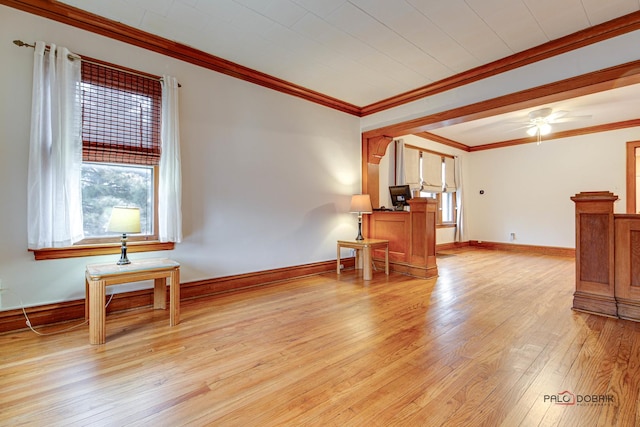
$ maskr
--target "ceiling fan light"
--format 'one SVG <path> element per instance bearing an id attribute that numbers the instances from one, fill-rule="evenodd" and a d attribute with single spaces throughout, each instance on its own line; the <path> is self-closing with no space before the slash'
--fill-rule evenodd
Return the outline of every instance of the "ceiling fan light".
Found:
<path id="1" fill-rule="evenodd" d="M 528 131 L 526 131 L 529 136 L 535 136 L 538 131 L 538 126 L 531 126 L 531 127 L 526 130 Z"/>
<path id="2" fill-rule="evenodd" d="M 539 126 L 540 135 L 548 135 L 551 131 L 551 125 L 547 123 L 544 123 L 540 125 Z"/>

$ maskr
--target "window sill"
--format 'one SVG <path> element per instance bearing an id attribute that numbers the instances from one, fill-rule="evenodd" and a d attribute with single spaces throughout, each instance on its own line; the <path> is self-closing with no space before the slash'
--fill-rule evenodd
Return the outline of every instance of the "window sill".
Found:
<path id="1" fill-rule="evenodd" d="M 45 260 L 102 255 L 120 254 L 121 248 L 121 243 L 112 243 L 110 244 L 80 245 L 71 247 L 59 248 L 50 248 L 31 250 L 34 254 L 35 260 Z M 148 252 L 153 251 L 170 250 L 174 249 L 174 242 L 166 242 L 164 243 L 156 241 L 151 242 L 131 242 L 127 243 L 127 253 Z"/>
<path id="2" fill-rule="evenodd" d="M 436 228 L 455 228 L 456 226 L 456 224 L 454 223 L 446 223 L 442 224 L 438 224 L 437 223 Z"/>

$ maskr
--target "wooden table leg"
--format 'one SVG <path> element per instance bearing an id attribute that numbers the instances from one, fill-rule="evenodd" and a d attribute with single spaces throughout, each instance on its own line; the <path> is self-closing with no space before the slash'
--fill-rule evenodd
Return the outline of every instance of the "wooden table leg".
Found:
<path id="1" fill-rule="evenodd" d="M 89 320 L 89 281 L 87 277 L 85 275 L 85 320 Z"/>
<path id="2" fill-rule="evenodd" d="M 180 274 L 179 269 L 174 269 L 171 273 L 169 278 L 170 282 L 170 326 L 176 326 L 180 321 Z"/>
<path id="3" fill-rule="evenodd" d="M 340 275 L 341 273 L 340 265 L 341 257 L 340 258 L 341 253 L 340 248 L 340 244 L 337 244 L 337 260 L 336 271 L 337 275 Z"/>
<path id="4" fill-rule="evenodd" d="M 362 258 L 362 249 L 358 249 L 354 248 L 353 250 L 355 251 L 355 269 L 362 269 L 363 267 Z"/>
<path id="5" fill-rule="evenodd" d="M 166 278 L 155 278 L 154 281 L 154 309 L 166 309 Z"/>
<path id="6" fill-rule="evenodd" d="M 386 275 L 389 275 L 389 248 L 388 243 L 385 247 L 385 271 Z"/>
<path id="7" fill-rule="evenodd" d="M 367 245 L 365 245 L 362 250 L 363 254 L 361 258 L 362 258 L 363 268 L 363 280 L 372 280 L 371 248 Z"/>
<path id="8" fill-rule="evenodd" d="M 102 280 L 89 281 L 89 338 L 90 344 L 104 344 L 106 341 L 106 310 L 105 306 L 106 286 L 106 282 Z"/>

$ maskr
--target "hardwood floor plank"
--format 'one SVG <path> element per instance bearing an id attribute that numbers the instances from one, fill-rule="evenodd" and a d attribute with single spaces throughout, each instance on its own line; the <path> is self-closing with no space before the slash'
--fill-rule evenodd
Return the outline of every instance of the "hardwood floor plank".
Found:
<path id="1" fill-rule="evenodd" d="M 575 269 L 574 259 L 470 248 L 448 250 L 449 257 L 438 258 L 439 277 L 426 280 L 392 273 L 389 277 L 377 271 L 370 282 L 363 282 L 361 272 L 328 273 L 182 302 L 181 324 L 171 328 L 167 323 L 167 312 L 144 309 L 107 314 L 107 343 L 99 346 L 88 345 L 88 326 L 53 336 L 39 337 L 28 331 L 0 334 L 0 425 L 166 425 L 355 426 L 366 425 L 529 426 L 640 425 L 640 323 L 571 311 Z M 560 405 L 550 399 L 567 390 L 576 395 L 611 396 L 612 403 Z"/>

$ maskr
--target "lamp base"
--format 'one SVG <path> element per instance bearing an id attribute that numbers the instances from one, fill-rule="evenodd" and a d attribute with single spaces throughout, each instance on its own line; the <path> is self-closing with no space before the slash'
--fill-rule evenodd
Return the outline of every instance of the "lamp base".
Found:
<path id="1" fill-rule="evenodd" d="M 364 240 L 364 238 L 362 234 L 362 224 L 360 220 L 358 223 L 358 235 L 355 239 L 355 240 L 360 241 Z"/>
<path id="2" fill-rule="evenodd" d="M 120 258 L 117 262 L 117 265 L 124 265 L 129 264 L 132 262 L 128 259 L 127 254 L 127 247 L 126 243 L 127 239 L 126 233 L 123 233 L 121 240 L 121 254 Z"/>

